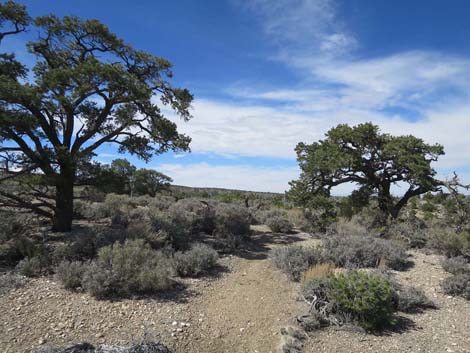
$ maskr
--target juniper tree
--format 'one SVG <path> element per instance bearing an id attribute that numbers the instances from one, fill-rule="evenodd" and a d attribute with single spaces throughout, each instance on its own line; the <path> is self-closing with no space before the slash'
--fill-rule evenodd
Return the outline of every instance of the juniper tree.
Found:
<path id="1" fill-rule="evenodd" d="M 444 183 L 436 178 L 436 171 L 432 168 L 431 163 L 437 161 L 438 157 L 444 154 L 444 149 L 440 144 L 431 145 L 416 137 L 410 135 L 404 136 L 394 136 L 380 132 L 379 127 L 369 122 L 352 127 L 342 123 L 328 131 L 325 139 L 311 144 L 299 143 L 296 147 L 297 159 L 300 165 L 301 173 L 299 180 L 291 182 L 290 196 L 301 205 L 306 205 L 317 197 L 328 197 L 333 187 L 347 183 L 357 184 L 361 194 L 376 195 L 380 210 L 385 214 L 394 218 L 398 217 L 400 211 L 412 197 L 432 191 L 437 191 Z M 406 190 L 402 196 L 397 198 L 392 195 L 392 189 L 394 185 L 406 186 Z"/>
<path id="2" fill-rule="evenodd" d="M 17 35 L 32 26 L 38 34 L 37 40 L 27 43 L 28 51 L 35 56 L 36 61 L 31 71 L 24 63 L 20 63 L 13 54 L 2 53 L 0 59 L 0 177 L 4 183 L 9 181 L 9 187 L 0 187 L 0 201 L 2 205 L 30 210 L 52 219 L 53 229 L 57 231 L 70 231 L 73 212 L 73 189 L 79 164 L 93 156 L 95 150 L 104 144 L 116 144 L 122 153 L 127 152 L 147 161 L 153 156 L 171 150 L 188 150 L 190 138 L 177 132 L 176 124 L 165 117 L 162 112 L 162 106 L 168 106 L 184 120 L 191 119 L 189 110 L 192 97 L 188 90 L 174 87 L 169 81 L 172 76 L 170 61 L 135 49 L 114 34 L 103 24 L 96 20 L 85 20 L 69 16 L 61 18 L 51 15 L 30 19 L 24 6 L 8 1 L 0 5 L 0 41 L 7 36 Z"/>

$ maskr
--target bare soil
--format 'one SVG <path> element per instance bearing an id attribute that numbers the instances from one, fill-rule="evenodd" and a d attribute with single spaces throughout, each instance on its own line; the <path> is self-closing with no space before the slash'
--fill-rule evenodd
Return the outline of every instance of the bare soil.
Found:
<path id="1" fill-rule="evenodd" d="M 144 334 L 153 339 L 160 340 L 176 353 L 259 353 L 278 352 L 281 340 L 280 329 L 292 324 L 294 318 L 307 310 L 307 304 L 298 298 L 298 285 L 289 281 L 285 276 L 274 268 L 267 257 L 271 248 L 291 243 L 311 243 L 307 234 L 283 235 L 271 234 L 258 227 L 259 234 L 255 235 L 251 246 L 235 255 L 222 258 L 218 269 L 204 278 L 183 280 L 173 291 L 162 296 L 129 299 L 117 301 L 98 301 L 84 293 L 73 293 L 66 291 L 51 279 L 40 278 L 31 280 L 25 287 L 10 292 L 0 298 L 0 352 L 31 352 L 36 348 L 49 345 L 62 346 L 85 341 L 95 344 L 126 344 L 141 340 Z M 441 292 L 439 283 L 447 275 L 440 266 L 438 256 L 413 251 L 414 268 L 396 275 L 401 282 L 423 288 L 440 309 L 425 311 L 421 313 L 402 315 L 397 326 L 392 330 L 380 336 L 368 335 L 343 329 L 330 328 L 310 333 L 310 339 L 305 343 L 304 352 L 470 352 L 470 302 L 460 298 L 451 298 Z"/>

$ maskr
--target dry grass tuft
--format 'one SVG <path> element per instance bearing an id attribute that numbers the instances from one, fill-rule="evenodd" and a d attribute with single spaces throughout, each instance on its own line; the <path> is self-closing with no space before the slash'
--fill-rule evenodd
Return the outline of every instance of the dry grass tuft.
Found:
<path id="1" fill-rule="evenodd" d="M 314 265 L 304 272 L 302 276 L 302 282 L 304 283 L 318 277 L 324 277 L 334 272 L 335 268 L 336 267 L 332 264 L 328 263 L 319 263 L 321 264 Z"/>

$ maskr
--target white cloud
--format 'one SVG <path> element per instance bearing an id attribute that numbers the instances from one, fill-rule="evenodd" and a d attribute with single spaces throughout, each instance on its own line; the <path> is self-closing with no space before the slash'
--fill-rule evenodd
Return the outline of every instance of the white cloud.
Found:
<path id="1" fill-rule="evenodd" d="M 194 119 L 187 123 L 178 123 L 179 129 L 193 138 L 191 147 L 194 152 L 206 152 L 229 155 L 244 156 L 256 156 L 295 159 L 294 147 L 300 140 L 309 143 L 321 139 L 330 128 L 340 123 L 357 124 L 362 122 L 371 121 L 379 125 L 383 131 L 396 135 L 411 134 L 424 139 L 427 143 L 440 143 L 444 145 L 446 153 L 438 164 L 441 168 L 458 168 L 468 166 L 468 155 L 470 155 L 470 144 L 466 136 L 470 130 L 470 104 L 446 109 L 425 111 L 427 118 L 413 122 L 405 120 L 399 116 L 391 117 L 380 112 L 352 108 L 347 106 L 339 106 L 328 111 L 295 113 L 280 109 L 260 105 L 242 106 L 237 103 L 224 103 L 206 100 L 196 100 L 194 104 Z"/>
<path id="2" fill-rule="evenodd" d="M 228 166 L 212 165 L 205 163 L 199 163 L 195 164 L 163 164 L 154 168 L 173 178 L 175 184 L 197 187 L 216 187 L 243 190 L 273 192 L 283 192 L 288 189 L 288 181 L 298 178 L 299 172 L 297 167 L 286 168 L 266 167 L 256 167 L 248 165 L 232 165 Z"/>
<path id="3" fill-rule="evenodd" d="M 319 52 L 336 55 L 347 51 L 356 46 L 356 41 L 354 37 L 346 31 L 337 18 L 336 11 L 336 3 L 332 0 L 252 0 L 247 2 L 240 2 L 242 6 L 258 16 L 265 34 L 284 51 L 310 50 L 310 53 Z"/>

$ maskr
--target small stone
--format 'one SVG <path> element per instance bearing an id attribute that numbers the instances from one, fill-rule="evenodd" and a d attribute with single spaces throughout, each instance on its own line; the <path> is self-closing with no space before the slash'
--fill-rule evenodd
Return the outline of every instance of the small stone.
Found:
<path id="1" fill-rule="evenodd" d="M 242 332 L 246 329 L 242 327 L 241 329 L 240 327 L 240 332 Z"/>
<path id="2" fill-rule="evenodd" d="M 46 341 L 44 338 L 40 338 L 38 342 L 39 345 L 43 345 Z"/>
<path id="3" fill-rule="evenodd" d="M 178 324 L 177 321 L 173 321 L 172 324 L 174 326 L 176 326 Z"/>

